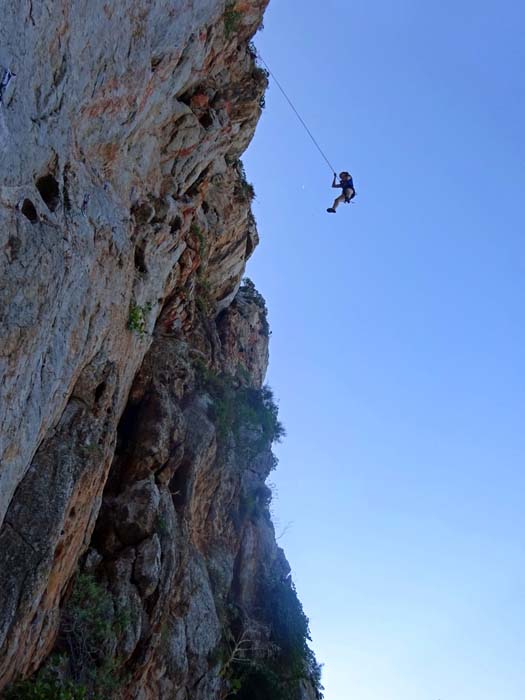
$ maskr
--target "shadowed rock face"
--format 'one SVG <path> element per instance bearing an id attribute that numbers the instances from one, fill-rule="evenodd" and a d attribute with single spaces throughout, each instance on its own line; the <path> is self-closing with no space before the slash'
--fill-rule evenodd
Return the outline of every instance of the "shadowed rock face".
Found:
<path id="1" fill-rule="evenodd" d="M 53 651 L 67 652 L 75 576 L 93 577 L 104 592 L 114 625 L 104 647 L 124 697 L 206 700 L 228 697 L 228 639 L 249 628 L 251 641 L 260 648 L 271 648 L 272 624 L 261 612 L 262 582 L 288 580 L 289 566 L 275 541 L 265 480 L 274 464 L 267 426 L 250 404 L 263 384 L 268 358 L 268 327 L 264 302 L 250 284 L 238 292 L 246 261 L 258 243 L 250 190 L 238 160 L 254 133 L 267 80 L 247 44 L 261 22 L 267 0 L 250 0 L 229 5 L 219 0 L 122 0 L 118 3 L 89 0 L 43 0 L 12 5 L 0 25 L 0 65 L 16 74 L 3 93 L 0 108 L 0 546 L 0 687 L 38 670 Z M 307 681 L 296 692 L 298 698 L 316 697 Z M 83 669 L 71 662 L 64 673 L 80 677 Z"/>

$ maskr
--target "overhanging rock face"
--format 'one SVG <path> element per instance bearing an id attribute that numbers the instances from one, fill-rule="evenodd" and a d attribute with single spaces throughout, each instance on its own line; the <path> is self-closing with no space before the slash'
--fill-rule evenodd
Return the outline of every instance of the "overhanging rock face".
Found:
<path id="1" fill-rule="evenodd" d="M 55 683 L 74 683 L 94 697 L 97 692 L 136 698 L 225 699 L 234 685 L 236 644 L 248 645 L 250 659 L 270 659 L 274 671 L 280 658 L 268 602 L 292 592 L 287 561 L 275 541 L 265 480 L 274 463 L 270 445 L 280 432 L 272 398 L 262 387 L 268 359 L 268 327 L 264 302 L 250 283 L 239 289 L 247 260 L 259 241 L 250 205 L 253 194 L 239 159 L 254 134 L 268 78 L 256 64 L 248 42 L 260 24 L 267 0 L 241 2 L 162 0 L 108 2 L 44 0 L 17 4 L 4 15 L 0 31 L 0 73 L 4 76 L 0 107 L 0 372 L 0 597 L 0 686 L 37 672 L 51 674 Z M 304 678 L 293 687 L 293 697 L 316 697 L 310 678 L 314 666 L 306 664 Z"/>

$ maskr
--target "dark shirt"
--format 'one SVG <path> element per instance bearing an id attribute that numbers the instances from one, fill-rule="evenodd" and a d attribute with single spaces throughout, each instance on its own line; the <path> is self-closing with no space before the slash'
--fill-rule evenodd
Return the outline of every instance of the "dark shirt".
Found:
<path id="1" fill-rule="evenodd" d="M 345 181 L 341 181 L 338 186 L 342 188 L 344 192 L 349 189 L 354 189 L 353 181 L 352 176 Z"/>

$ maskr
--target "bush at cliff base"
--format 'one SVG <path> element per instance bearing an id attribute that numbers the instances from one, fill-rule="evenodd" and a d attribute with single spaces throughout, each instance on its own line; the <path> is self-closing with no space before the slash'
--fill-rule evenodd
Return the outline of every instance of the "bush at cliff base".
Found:
<path id="1" fill-rule="evenodd" d="M 308 619 L 297 596 L 295 587 L 290 577 L 285 579 L 265 583 L 260 598 L 264 601 L 262 617 L 271 628 L 271 641 L 279 651 L 266 659 L 255 661 L 244 669 L 240 676 L 240 689 L 235 696 L 237 700 L 297 700 L 301 695 L 301 687 L 305 682 L 311 684 L 315 691 L 318 700 L 323 700 L 321 680 L 321 668 L 308 644 L 311 639 Z"/>

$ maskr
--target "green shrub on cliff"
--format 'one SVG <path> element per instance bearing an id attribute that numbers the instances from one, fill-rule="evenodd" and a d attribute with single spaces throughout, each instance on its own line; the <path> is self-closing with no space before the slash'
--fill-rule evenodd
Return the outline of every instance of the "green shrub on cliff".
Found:
<path id="1" fill-rule="evenodd" d="M 217 428 L 217 434 L 221 440 L 225 439 L 230 431 L 237 435 L 243 426 L 261 429 L 261 439 L 257 447 L 260 448 L 282 440 L 285 435 L 284 427 L 278 418 L 278 408 L 271 388 L 267 386 L 258 389 L 246 386 L 237 386 L 231 376 L 224 374 L 217 374 L 199 365 L 197 369 L 201 386 L 209 392 L 213 399 L 213 418 Z"/>
<path id="2" fill-rule="evenodd" d="M 238 180 L 235 185 L 234 190 L 234 194 L 238 199 L 251 202 L 255 199 L 255 190 L 253 184 L 248 181 L 244 165 L 240 159 L 237 159 L 234 164 L 238 175 Z"/>
<path id="3" fill-rule="evenodd" d="M 70 683 L 64 685 L 57 681 L 28 680 L 17 683 L 8 690 L 2 696 L 4 700 L 86 700 L 86 688 Z"/>
<path id="4" fill-rule="evenodd" d="M 137 333 L 143 338 L 146 334 L 146 323 L 147 317 L 153 306 L 149 303 L 142 306 L 132 303 L 130 307 L 128 322 L 128 329 Z"/>
<path id="5" fill-rule="evenodd" d="M 48 660 L 43 668 L 30 678 L 18 681 L 5 690 L 2 695 L 2 700 L 87 700 L 87 691 L 86 686 L 64 679 L 64 665 L 68 663 L 66 657 L 54 654 Z"/>
<path id="6" fill-rule="evenodd" d="M 126 611 L 115 611 L 112 597 L 102 584 L 98 582 L 92 574 L 79 573 L 76 578 L 71 595 L 62 612 L 58 645 L 67 655 L 69 672 L 74 682 L 87 687 L 87 698 L 95 700 L 106 700 L 111 698 L 120 685 L 118 661 L 111 656 L 117 638 L 130 623 L 131 617 Z"/>
<path id="7" fill-rule="evenodd" d="M 262 594 L 265 606 L 264 615 L 272 630 L 271 640 L 279 648 L 279 652 L 272 661 L 271 671 L 279 679 L 280 693 L 275 696 L 277 700 L 287 700 L 296 697 L 299 684 L 303 681 L 308 681 L 313 685 L 320 700 L 323 696 L 321 682 L 321 668 L 308 644 L 311 639 L 308 619 L 298 598 L 296 590 L 291 578 L 268 581 L 263 588 Z"/>
<path id="8" fill-rule="evenodd" d="M 71 596 L 62 613 L 60 632 L 60 640 L 67 650 L 73 675 L 79 680 L 91 673 L 92 669 L 98 666 L 97 662 L 109 651 L 108 647 L 114 636 L 114 626 L 113 603 L 111 595 L 99 584 L 91 574 L 79 574 L 76 579 Z"/>
<path id="9" fill-rule="evenodd" d="M 192 235 L 196 238 L 198 242 L 199 256 L 201 260 L 201 264 L 205 257 L 206 253 L 206 240 L 203 232 L 199 225 L 195 222 L 193 222 L 190 227 L 190 231 Z"/>
<path id="10" fill-rule="evenodd" d="M 118 663 L 111 655 L 117 636 L 130 622 L 124 614 L 115 615 L 112 596 L 91 574 L 80 573 L 76 577 L 71 594 L 62 611 L 57 646 L 59 652 L 52 655 L 37 674 L 31 678 L 17 682 L 4 692 L 1 700 L 110 700 L 120 685 Z"/>
<path id="11" fill-rule="evenodd" d="M 87 700 L 86 689 L 84 686 L 79 686 L 71 682 L 64 683 L 56 679 L 41 677 L 34 679 L 32 678 L 17 682 L 8 689 L 2 695 L 2 700 Z"/>
<path id="12" fill-rule="evenodd" d="M 267 308 L 265 300 L 261 293 L 257 290 L 254 283 L 250 278 L 247 277 L 243 279 L 240 290 L 245 298 L 259 306 L 262 312 L 261 321 L 263 332 L 267 337 L 271 334 L 269 329 Z"/>
<path id="13" fill-rule="evenodd" d="M 225 36 L 228 40 L 239 28 L 242 17 L 242 13 L 235 9 L 235 3 L 231 3 L 227 5 L 224 15 L 224 26 Z"/>
<path id="14" fill-rule="evenodd" d="M 308 644 L 310 639 L 309 622 L 304 612 L 291 579 L 268 580 L 261 585 L 259 598 L 261 602 L 261 617 L 272 632 L 267 644 L 268 654 L 256 654 L 251 658 L 243 658 L 237 663 L 230 663 L 227 676 L 228 687 L 224 697 L 234 697 L 238 700 L 297 700 L 301 695 L 301 684 L 308 683 L 313 687 L 318 700 L 323 700 L 323 688 L 321 682 L 321 668 Z"/>

